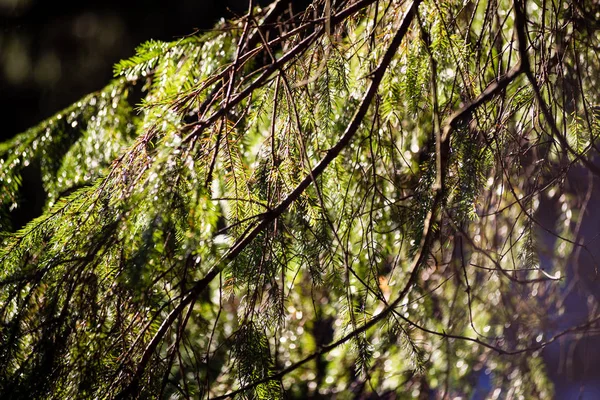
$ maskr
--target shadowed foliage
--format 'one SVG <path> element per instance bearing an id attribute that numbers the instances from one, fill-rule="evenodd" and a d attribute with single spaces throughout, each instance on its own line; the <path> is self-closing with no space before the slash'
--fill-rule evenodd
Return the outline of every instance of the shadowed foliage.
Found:
<path id="1" fill-rule="evenodd" d="M 191 35 L 172 42 L 149 41 L 139 46 L 134 56 L 115 65 L 112 83 L 0 146 L 0 397 L 13 399 L 154 398 L 450 398 L 505 393 L 512 398 L 552 398 L 553 388 L 545 373 L 541 350 L 562 336 L 583 334 L 597 328 L 597 304 L 590 304 L 585 319 L 557 329 L 570 255 L 593 252 L 578 233 L 592 192 L 566 188 L 567 174 L 574 169 L 595 181 L 598 125 L 599 38 L 595 3 L 531 1 L 455 1 L 317 0 L 301 10 L 281 0 L 261 10 L 250 2 L 247 13 L 238 20 L 220 23 L 211 32 Z M 23 202 L 22 176 L 28 167 L 39 170 L 47 197 L 42 214 L 21 227 L 15 224 L 14 212 Z M 541 203 L 561 211 L 551 226 L 539 220 Z"/>

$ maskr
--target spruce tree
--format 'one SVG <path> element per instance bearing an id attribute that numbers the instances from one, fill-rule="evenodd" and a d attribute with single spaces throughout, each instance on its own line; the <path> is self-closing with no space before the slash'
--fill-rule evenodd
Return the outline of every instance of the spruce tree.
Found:
<path id="1" fill-rule="evenodd" d="M 479 394 L 478 376 L 488 376 L 487 394 L 499 390 L 515 398 L 550 398 L 553 392 L 539 352 L 559 338 L 597 328 L 598 313 L 591 306 L 588 321 L 553 332 L 547 315 L 558 306 L 571 253 L 591 252 L 577 234 L 590 196 L 564 186 L 568 172 L 575 169 L 594 178 L 600 167 L 594 163 L 599 129 L 597 80 L 600 38 L 594 3 L 521 0 L 457 1 L 317 0 L 302 10 L 281 0 L 263 9 L 250 4 L 244 17 L 171 42 L 148 41 L 138 47 L 134 56 L 115 65 L 113 82 L 0 146 L 0 397 L 8 399 L 245 398 L 446 398 Z M 14 214 L 22 204 L 21 172 L 28 167 L 40 168 L 46 198 L 43 213 L 22 227 L 14 225 Z M 554 227 L 539 220 L 541 202 L 561 210 Z"/>

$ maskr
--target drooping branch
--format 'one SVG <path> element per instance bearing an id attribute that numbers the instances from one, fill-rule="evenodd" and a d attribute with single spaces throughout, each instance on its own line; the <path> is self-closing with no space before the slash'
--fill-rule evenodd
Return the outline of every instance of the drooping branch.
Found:
<path id="1" fill-rule="evenodd" d="M 565 150 L 573 156 L 575 160 L 579 160 L 587 168 L 597 176 L 600 176 L 600 167 L 585 157 L 585 152 L 578 153 L 571 145 L 557 127 L 555 119 L 542 95 L 540 87 L 531 67 L 527 51 L 526 38 L 526 22 L 527 20 L 525 10 L 526 1 L 515 0 L 514 4 L 515 12 L 515 27 L 519 41 L 519 53 L 521 61 L 521 69 L 527 78 L 533 90 L 533 92 L 546 121 L 550 127 L 553 136 Z M 593 148 L 593 142 L 590 142 L 589 148 Z"/>
<path id="2" fill-rule="evenodd" d="M 296 201 L 315 179 L 319 177 L 336 157 L 347 147 L 356 133 L 377 93 L 380 84 L 386 71 L 402 42 L 414 18 L 421 0 L 416 0 L 408 8 L 397 32 L 377 67 L 371 75 L 371 82 L 350 123 L 336 145 L 331 148 L 325 156 L 288 196 L 276 207 L 270 211 L 263 214 L 261 221 L 235 244 L 231 248 L 217 264 L 210 269 L 204 278 L 197 282 L 174 309 L 167 316 L 145 350 L 131 382 L 117 397 L 118 399 L 125 398 L 136 389 L 139 382 L 152 355 L 170 327 L 189 304 L 193 303 L 227 264 L 235 259 L 255 238 L 288 209 L 291 204 Z M 388 311 L 379 315 L 369 324 L 358 329 L 363 332 L 390 312 Z M 349 336 L 344 340 L 334 346 L 335 347 L 353 336 Z M 420 263 L 423 252 L 416 262 Z M 395 307 L 398 301 L 391 307 Z"/>

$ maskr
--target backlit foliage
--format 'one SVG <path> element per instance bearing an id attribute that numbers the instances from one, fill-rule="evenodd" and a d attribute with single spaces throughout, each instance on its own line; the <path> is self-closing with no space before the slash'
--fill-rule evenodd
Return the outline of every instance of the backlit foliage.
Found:
<path id="1" fill-rule="evenodd" d="M 251 11 L 239 20 L 221 23 L 212 32 L 193 35 L 170 43 L 151 41 L 138 47 L 136 55 L 115 65 L 115 78 L 109 85 L 0 146 L 0 397 L 25 399 L 140 398 L 307 398 L 319 395 L 344 399 L 392 392 L 397 398 L 464 396 L 501 391 L 511 398 L 551 398 L 553 388 L 546 377 L 539 350 L 563 333 L 547 328 L 546 311 L 561 289 L 566 259 L 574 248 L 583 248 L 574 229 L 580 216 L 571 211 L 581 200 L 576 194 L 562 195 L 564 176 L 575 165 L 599 174 L 593 160 L 598 132 L 597 50 L 600 40 L 593 4 L 544 1 L 465 1 L 317 0 L 306 9 L 292 14 L 285 1 Z M 21 205 L 21 171 L 38 165 L 47 197 L 43 214 L 22 227 L 11 225 L 11 216 Z M 535 217 L 544 198 L 563 210 L 556 227 L 543 228 Z M 540 231 L 553 234 L 555 246 L 542 243 Z M 587 324 L 570 328 L 572 334 L 593 326 L 595 314 Z M 541 262 L 541 251 L 551 252 L 550 262 Z"/>

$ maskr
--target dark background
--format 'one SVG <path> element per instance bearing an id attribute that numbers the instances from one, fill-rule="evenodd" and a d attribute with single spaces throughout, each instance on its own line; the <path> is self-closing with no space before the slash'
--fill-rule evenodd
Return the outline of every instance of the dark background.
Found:
<path id="1" fill-rule="evenodd" d="M 0 118 L 0 141 L 11 137 L 34 125 L 87 94 L 105 86 L 112 77 L 112 66 L 121 59 L 132 56 L 136 46 L 150 39 L 170 41 L 197 31 L 210 29 L 220 18 L 230 18 L 243 15 L 247 9 L 248 0 L 89 0 L 76 2 L 61 0 L 0 0 Z M 266 0 L 254 2 L 263 5 L 270 3 Z"/>

